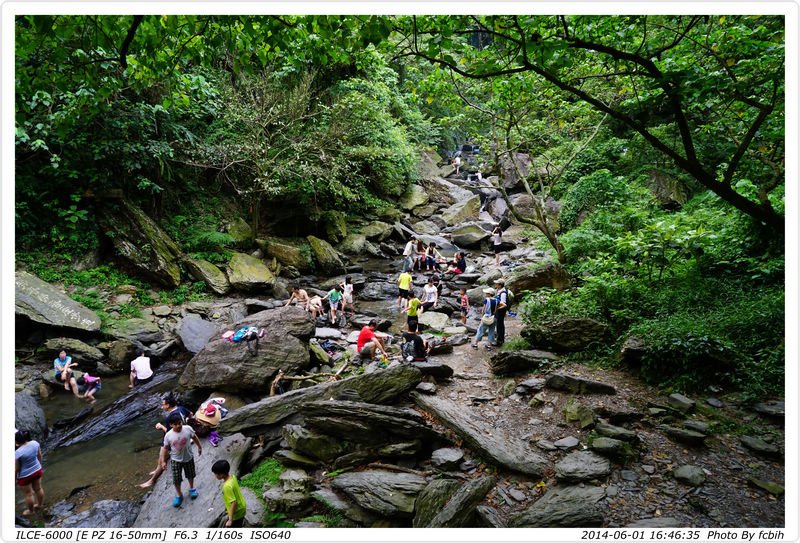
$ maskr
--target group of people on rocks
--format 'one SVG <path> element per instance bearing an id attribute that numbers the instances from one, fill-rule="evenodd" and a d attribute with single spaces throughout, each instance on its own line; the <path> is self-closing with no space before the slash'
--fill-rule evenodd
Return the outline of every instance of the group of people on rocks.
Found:
<path id="1" fill-rule="evenodd" d="M 84 399 L 91 404 L 96 402 L 95 394 L 102 389 L 102 381 L 100 376 L 93 376 L 86 372 L 76 378 L 74 368 L 79 365 L 62 349 L 53 361 L 53 376 L 56 381 L 63 384 L 65 390 L 72 392 L 75 397 Z M 146 356 L 143 350 L 139 350 L 135 359 L 130 362 L 129 389 L 138 384 L 143 384 L 151 381 L 154 375 L 150 363 L 150 358 Z"/>

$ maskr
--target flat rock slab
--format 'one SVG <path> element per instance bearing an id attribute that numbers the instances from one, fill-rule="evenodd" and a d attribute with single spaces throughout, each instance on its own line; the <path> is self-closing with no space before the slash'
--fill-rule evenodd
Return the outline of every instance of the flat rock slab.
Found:
<path id="1" fill-rule="evenodd" d="M 658 528 L 675 528 L 682 527 L 685 525 L 673 517 L 654 517 L 652 518 L 644 518 L 627 525 L 628 528 L 639 528 L 643 527 Z"/>
<path id="2" fill-rule="evenodd" d="M 499 352 L 491 356 L 489 360 L 489 367 L 491 372 L 496 375 L 504 375 L 522 372 L 532 372 L 539 369 L 548 364 L 558 360 L 558 356 L 550 352 L 537 350 L 527 350 L 525 351 L 519 351 Z"/>
<path id="3" fill-rule="evenodd" d="M 692 411 L 696 407 L 696 402 L 679 393 L 674 393 L 669 396 L 668 401 L 669 406 L 683 413 L 688 413 Z"/>
<path id="4" fill-rule="evenodd" d="M 433 396 L 424 396 L 412 391 L 413 399 L 421 408 L 429 412 L 446 426 L 453 430 L 464 439 L 465 443 L 488 460 L 494 463 L 505 467 L 514 471 L 538 477 L 542 476 L 548 464 L 547 460 L 528 446 L 528 444 L 514 435 L 508 435 L 500 429 L 487 425 L 477 417 L 471 417 L 469 411 L 449 400 Z"/>
<path id="5" fill-rule="evenodd" d="M 590 393 L 601 394 L 616 394 L 616 389 L 612 386 L 604 383 L 562 373 L 554 373 L 547 376 L 546 387 L 553 389 L 568 392 L 575 394 L 586 394 Z"/>
<path id="6" fill-rule="evenodd" d="M 186 350 L 194 354 L 202 350 L 210 340 L 216 336 L 218 330 L 215 324 L 200 317 L 194 314 L 187 314 L 186 317 L 182 318 L 178 329 L 178 334 Z"/>
<path id="7" fill-rule="evenodd" d="M 667 425 L 660 425 L 656 427 L 673 440 L 691 445 L 698 446 L 703 445 L 705 442 L 706 435 L 695 431 L 683 428 L 678 428 Z"/>
<path id="8" fill-rule="evenodd" d="M 139 504 L 125 501 L 109 500 L 102 500 L 94 503 L 90 509 L 68 517 L 61 523 L 59 527 L 66 528 L 125 528 L 130 526 L 136 518 L 140 508 Z"/>
<path id="9" fill-rule="evenodd" d="M 340 513 L 345 517 L 364 526 L 371 526 L 379 518 L 373 514 L 368 512 L 359 506 L 347 500 L 342 498 L 332 490 L 324 487 L 320 487 L 310 494 L 311 496 L 322 503 L 330 509 Z"/>
<path id="10" fill-rule="evenodd" d="M 203 453 L 198 455 L 198 450 L 194 446 L 194 458 L 196 469 L 195 485 L 200 496 L 194 500 L 188 498 L 188 482 L 184 480 L 183 484 L 184 500 L 182 505 L 177 508 L 170 505 L 175 493 L 169 468 L 156 482 L 151 492 L 145 500 L 133 526 L 137 528 L 188 528 L 215 527 L 219 519 L 225 512 L 225 507 L 222 499 L 221 484 L 211 471 L 211 466 L 218 460 L 225 459 L 230 463 L 231 473 L 238 474 L 239 467 L 251 444 L 251 439 L 238 434 L 225 437 L 218 447 L 212 447 L 206 439 L 201 439 Z"/>
<path id="11" fill-rule="evenodd" d="M 23 315 L 35 322 L 48 325 L 87 331 L 98 331 L 102 322 L 96 313 L 68 297 L 67 295 L 32 274 L 19 270 L 15 275 L 15 314 Z"/>
<path id="12" fill-rule="evenodd" d="M 373 471 L 350 472 L 339 475 L 333 479 L 332 486 L 346 494 L 361 507 L 366 510 L 387 517 L 412 517 L 416 497 L 427 484 L 426 478 L 410 473 L 398 473 L 382 470 Z"/>
<path id="13" fill-rule="evenodd" d="M 561 482 L 575 483 L 597 479 L 605 478 L 610 474 L 611 468 L 610 462 L 605 458 L 591 451 L 576 451 L 568 455 L 555 465 L 557 479 Z"/>
<path id="14" fill-rule="evenodd" d="M 318 339 L 332 339 L 337 340 L 343 338 L 343 333 L 339 330 L 334 328 L 324 327 L 317 327 L 315 330 L 314 337 Z"/>
<path id="15" fill-rule="evenodd" d="M 431 376 L 438 380 L 447 379 L 451 378 L 453 376 L 454 370 L 449 366 L 445 364 L 436 362 L 427 362 L 413 362 L 409 365 L 417 369 L 424 375 Z"/>
<path id="16" fill-rule="evenodd" d="M 775 418 L 785 418 L 785 401 L 771 401 L 769 402 L 754 404 L 753 409 L 757 412 L 764 415 Z"/>
<path id="17" fill-rule="evenodd" d="M 444 470 L 444 471 L 457 470 L 459 466 L 464 460 L 464 453 L 461 449 L 453 448 L 444 448 L 433 451 L 431 458 L 431 462 L 434 467 Z"/>
<path id="18" fill-rule="evenodd" d="M 433 479 L 421 492 L 417 498 L 415 505 L 415 515 L 412 524 L 413 527 L 425 527 L 429 526 L 431 521 L 442 509 L 461 485 L 459 481 L 452 479 Z"/>
<path id="19" fill-rule="evenodd" d="M 572 449 L 576 447 L 580 444 L 579 440 L 573 436 L 567 436 L 556 441 L 551 444 L 555 447 L 559 449 L 568 450 Z"/>
<path id="20" fill-rule="evenodd" d="M 625 442 L 617 439 L 606 437 L 598 437 L 591 442 L 591 450 L 604 456 L 615 457 L 624 456 L 626 449 Z"/>
<path id="21" fill-rule="evenodd" d="M 598 422 L 595 426 L 595 431 L 603 436 L 624 441 L 632 442 L 636 443 L 639 439 L 636 432 L 622 427 L 616 426 L 601 422 Z"/>
<path id="22" fill-rule="evenodd" d="M 772 458 L 779 458 L 781 454 L 780 448 L 776 445 L 767 442 L 760 438 L 751 436 L 741 436 L 741 443 L 747 448 L 760 455 Z"/>
<path id="23" fill-rule="evenodd" d="M 551 489 L 540 499 L 529 508 L 510 520 L 509 527 L 582 527 L 601 526 L 603 522 L 603 516 L 598 503 L 606 494 L 601 487 L 586 487 L 570 486 Z"/>
<path id="24" fill-rule="evenodd" d="M 483 476 L 471 480 L 460 487 L 446 504 L 430 522 L 427 527 L 436 528 L 455 528 L 468 526 L 475 512 L 475 508 L 485 497 L 490 490 L 495 486 L 496 480 L 494 476 Z"/>

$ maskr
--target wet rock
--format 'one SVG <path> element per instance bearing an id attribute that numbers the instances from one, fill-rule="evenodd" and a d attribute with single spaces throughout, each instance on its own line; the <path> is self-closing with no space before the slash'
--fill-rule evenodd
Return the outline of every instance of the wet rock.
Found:
<path id="1" fill-rule="evenodd" d="M 595 431 L 603 436 L 611 438 L 636 443 L 639 439 L 635 431 L 620 427 L 608 424 L 602 421 L 595 424 Z"/>
<path id="2" fill-rule="evenodd" d="M 601 526 L 603 522 L 603 516 L 598 503 L 605 495 L 603 489 L 598 487 L 586 487 L 570 486 L 550 489 L 544 496 L 523 512 L 513 517 L 509 523 L 509 527 L 580 527 Z"/>
<path id="3" fill-rule="evenodd" d="M 568 436 L 554 442 L 553 445 L 559 449 L 565 450 L 569 450 L 576 447 L 581 443 L 578 439 L 573 436 Z"/>
<path id="4" fill-rule="evenodd" d="M 19 392 L 14 394 L 15 420 L 15 428 L 19 430 L 24 429 L 29 431 L 33 440 L 43 443 L 48 434 L 48 429 L 44 413 L 34 397 L 23 392 Z"/>
<path id="5" fill-rule="evenodd" d="M 413 400 L 423 409 L 427 411 L 463 438 L 465 443 L 488 460 L 511 470 L 537 477 L 541 477 L 547 464 L 546 460 L 528 447 L 527 443 L 499 428 L 489 427 L 470 417 L 468 413 L 461 407 L 449 400 L 433 396 L 423 396 L 417 393 L 412 393 Z"/>
<path id="6" fill-rule="evenodd" d="M 24 316 L 35 322 L 50 326 L 89 331 L 95 331 L 99 330 L 101 322 L 97 314 L 79 303 L 74 301 L 61 291 L 31 274 L 23 271 L 16 271 L 15 276 L 15 314 Z"/>
<path id="7" fill-rule="evenodd" d="M 547 377 L 546 386 L 549 388 L 569 392 L 575 394 L 585 394 L 589 393 L 604 394 L 616 394 L 616 390 L 613 386 L 603 383 L 574 376 L 559 372 L 551 374 Z"/>
<path id="8" fill-rule="evenodd" d="M 224 459 L 230 463 L 232 473 L 236 473 L 251 444 L 251 440 L 239 434 L 227 435 L 218 447 L 210 447 L 205 439 L 201 439 L 204 451 L 200 455 L 195 447 L 194 454 L 196 472 L 195 485 L 199 492 L 199 498 L 191 500 L 186 497 L 182 506 L 177 510 L 169 505 L 175 492 L 171 477 L 166 473 L 156 481 L 151 492 L 144 501 L 132 527 L 139 528 L 186 528 L 215 527 L 225 511 L 222 495 L 219 489 L 219 482 L 211 471 L 211 467 L 217 460 Z M 183 482 L 184 493 L 188 485 Z M 215 514 L 209 514 L 212 509 Z"/>
<path id="9" fill-rule="evenodd" d="M 409 473 L 397 473 L 381 470 L 369 471 L 343 473 L 333 479 L 332 486 L 346 494 L 361 507 L 366 510 L 389 518 L 398 517 L 409 517 L 413 515 L 415 498 L 427 484 L 426 480 L 421 476 Z"/>
<path id="10" fill-rule="evenodd" d="M 461 485 L 458 481 L 450 479 L 436 479 L 432 481 L 422 490 L 417 498 L 415 506 L 415 515 L 411 525 L 414 527 L 428 527 L 433 519 L 442 509 Z"/>
<path id="11" fill-rule="evenodd" d="M 95 502 L 88 510 L 67 517 L 62 521 L 58 522 L 57 526 L 63 528 L 126 528 L 132 525 L 138 514 L 140 506 L 132 502 L 113 500 L 102 500 Z"/>
<path id="12" fill-rule="evenodd" d="M 690 465 L 683 465 L 673 470 L 673 475 L 675 479 L 691 486 L 700 486 L 706 481 L 706 475 L 701 467 Z"/>
<path id="13" fill-rule="evenodd" d="M 527 350 L 525 351 L 517 351 L 499 352 L 491 356 L 489 360 L 489 368 L 492 373 L 496 375 L 505 375 L 523 372 L 531 372 L 542 368 L 553 362 L 557 361 L 559 357 L 549 352 L 536 350 Z"/>
<path id="14" fill-rule="evenodd" d="M 673 427 L 668 425 L 660 425 L 656 427 L 673 440 L 695 446 L 702 446 L 705 442 L 706 435 L 700 433 L 695 431 L 686 429 Z"/>
<path id="15" fill-rule="evenodd" d="M 668 401 L 669 406 L 683 413 L 688 413 L 694 410 L 696 402 L 678 393 L 674 393 L 669 396 Z"/>
<path id="16" fill-rule="evenodd" d="M 608 460 L 590 451 L 576 451 L 568 455 L 555 465 L 556 477 L 560 482 L 574 483 L 604 478 L 610 474 L 611 466 Z"/>
<path id="17" fill-rule="evenodd" d="M 182 318 L 178 330 L 178 334 L 186 350 L 192 353 L 196 353 L 202 350 L 210 340 L 217 335 L 218 330 L 216 325 L 194 314 L 188 314 Z"/>
<path id="18" fill-rule="evenodd" d="M 244 320 L 236 323 L 230 328 L 235 330 L 243 326 L 254 326 L 265 329 L 265 335 L 258 340 L 258 351 L 254 350 L 257 342 L 232 343 L 221 339 L 212 340 L 190 360 L 180 378 L 180 385 L 189 388 L 211 388 L 233 392 L 261 391 L 268 390 L 271 380 L 281 369 L 291 375 L 308 366 L 310 360 L 308 342 L 314 330 L 314 324 L 309 314 L 295 306 L 263 311 L 249 316 Z"/>
<path id="19" fill-rule="evenodd" d="M 748 436 L 742 436 L 740 440 L 743 445 L 748 449 L 756 453 L 756 454 L 770 458 L 778 458 L 782 457 L 780 449 L 777 445 L 771 444 L 758 437 Z"/>
<path id="20" fill-rule="evenodd" d="M 453 528 L 469 526 L 475 513 L 475 508 L 485 497 L 488 492 L 494 487 L 496 480 L 494 476 L 483 476 L 471 480 L 461 486 L 453 495 L 447 503 L 430 522 L 426 527 L 435 528 Z"/>
<path id="21" fill-rule="evenodd" d="M 593 344 L 602 343 L 606 341 L 609 335 L 609 330 L 607 326 L 590 318 L 578 317 L 565 317 L 551 323 L 537 325 L 525 328 L 521 334 L 533 346 L 558 352 L 571 352 L 580 351 Z"/>
<path id="22" fill-rule="evenodd" d="M 464 461 L 464 454 L 462 450 L 455 448 L 444 448 L 433 451 L 431 458 L 431 462 L 433 466 L 444 471 L 449 471 L 458 469 L 458 466 Z"/>

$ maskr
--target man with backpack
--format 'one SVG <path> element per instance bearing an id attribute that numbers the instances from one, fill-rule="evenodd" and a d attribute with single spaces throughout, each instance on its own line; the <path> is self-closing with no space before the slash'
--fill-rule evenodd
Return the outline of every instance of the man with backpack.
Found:
<path id="1" fill-rule="evenodd" d="M 496 330 L 496 345 L 499 346 L 503 345 L 505 337 L 505 329 L 504 320 L 510 305 L 510 292 L 506 289 L 504 279 L 500 278 L 495 281 L 497 308 L 495 312 Z"/>
<path id="2" fill-rule="evenodd" d="M 406 341 L 402 348 L 402 352 L 405 359 L 410 362 L 426 362 L 427 360 L 428 347 L 420 335 L 417 327 L 410 328 L 408 332 L 404 331 L 401 332 L 403 337 Z"/>
<path id="3" fill-rule="evenodd" d="M 481 317 L 481 321 L 472 344 L 473 349 L 478 349 L 478 344 L 485 334 L 488 334 L 489 343 L 485 345 L 485 350 L 492 351 L 491 343 L 493 343 L 495 338 L 496 323 L 495 318 L 495 313 L 497 308 L 496 291 L 494 288 L 487 288 L 482 290 L 485 295 Z"/>

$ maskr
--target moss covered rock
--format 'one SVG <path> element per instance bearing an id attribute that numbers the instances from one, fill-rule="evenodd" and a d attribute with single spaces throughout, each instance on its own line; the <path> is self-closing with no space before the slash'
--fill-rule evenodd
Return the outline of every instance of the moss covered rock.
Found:
<path id="1" fill-rule="evenodd" d="M 399 203 L 402 209 L 409 211 L 416 207 L 424 205 L 429 201 L 429 197 L 427 193 L 420 185 L 412 184 L 400 199 Z"/>
<path id="2" fill-rule="evenodd" d="M 344 273 L 344 265 L 337 251 L 327 242 L 314 236 L 309 235 L 307 238 L 315 259 L 322 271 L 329 274 Z"/>
<path id="3" fill-rule="evenodd" d="M 303 243 L 276 238 L 269 238 L 265 240 L 257 240 L 257 244 L 266 255 L 271 258 L 275 258 L 281 265 L 293 267 L 300 271 L 306 271 L 313 268 L 312 254 L 309 247 Z"/>
<path id="4" fill-rule="evenodd" d="M 186 264 L 187 270 L 191 276 L 200 281 L 204 281 L 216 294 L 223 295 L 227 293 L 230 288 L 230 284 L 224 272 L 215 265 L 205 260 L 197 259 L 187 259 Z"/>
<path id="5" fill-rule="evenodd" d="M 321 225 L 327 239 L 333 243 L 338 243 L 348 235 L 345 214 L 341 212 L 332 210 L 324 212 L 321 218 Z"/>
<path id="6" fill-rule="evenodd" d="M 275 276 L 264 263 L 262 260 L 243 253 L 234 253 L 229 263 L 229 271 L 228 276 L 231 286 L 235 289 L 243 291 L 266 290 L 272 290 L 275 282 Z"/>
<path id="7" fill-rule="evenodd" d="M 227 232 L 231 237 L 236 245 L 242 247 L 250 246 L 253 236 L 252 227 L 242 218 L 237 218 L 228 223 Z"/>

